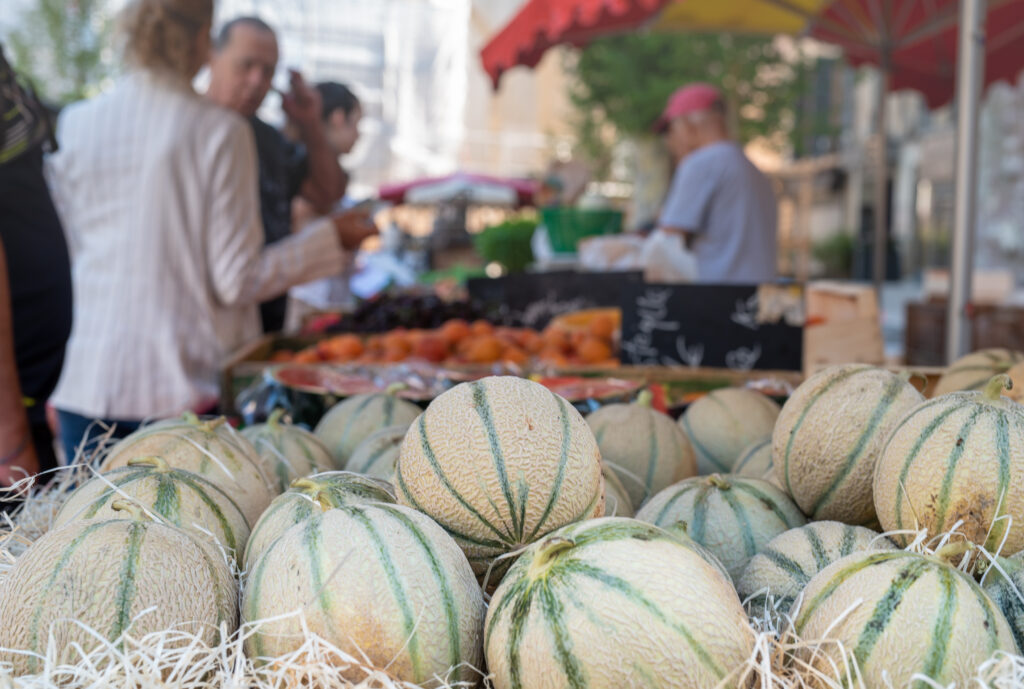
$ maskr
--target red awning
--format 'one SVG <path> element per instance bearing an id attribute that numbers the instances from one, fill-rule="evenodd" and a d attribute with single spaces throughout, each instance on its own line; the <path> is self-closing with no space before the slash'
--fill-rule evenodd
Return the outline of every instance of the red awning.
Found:
<path id="1" fill-rule="evenodd" d="M 585 43 L 597 35 L 628 30 L 639 26 L 671 0 L 528 0 L 508 24 L 490 40 L 481 53 L 484 67 L 496 89 L 503 70 L 518 65 L 534 67 L 549 48 L 561 43 L 577 45 Z"/>
<path id="2" fill-rule="evenodd" d="M 684 41 L 686 33 L 732 31 L 807 35 L 842 48 L 852 65 L 873 64 L 887 70 L 892 90 L 909 89 L 921 92 L 932 107 L 948 103 L 954 95 L 958 38 L 959 0 L 797 0 L 528 0 L 519 12 L 481 51 L 482 63 L 496 86 L 503 72 L 515 65 L 535 66 L 548 48 L 561 43 L 580 45 L 600 36 L 645 26 L 657 31 L 678 32 Z M 987 16 L 985 44 L 985 85 L 999 80 L 1014 80 L 1024 66 L 1024 0 L 991 0 Z"/>

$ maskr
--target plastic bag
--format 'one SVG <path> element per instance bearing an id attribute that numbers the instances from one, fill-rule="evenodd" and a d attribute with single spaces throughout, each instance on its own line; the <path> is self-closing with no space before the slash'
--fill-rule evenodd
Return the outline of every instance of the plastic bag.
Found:
<path id="1" fill-rule="evenodd" d="M 658 229 L 651 233 L 645 242 L 643 248 L 644 279 L 648 282 L 661 283 L 685 283 L 697 281 L 698 276 L 696 256 L 686 248 L 683 238 L 678 234 Z"/>
<path id="2" fill-rule="evenodd" d="M 645 244 L 644 237 L 637 235 L 617 235 L 613 236 L 596 237 L 585 239 L 578 244 L 578 258 L 581 267 L 587 270 L 596 271 L 618 271 L 639 270 L 643 269 L 643 248 Z"/>

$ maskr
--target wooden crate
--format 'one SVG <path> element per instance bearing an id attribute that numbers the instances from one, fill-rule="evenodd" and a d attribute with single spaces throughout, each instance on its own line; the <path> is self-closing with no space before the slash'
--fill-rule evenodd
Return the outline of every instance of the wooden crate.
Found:
<path id="1" fill-rule="evenodd" d="M 943 366 L 946 362 L 946 339 L 947 305 L 945 301 L 934 300 L 920 303 L 908 303 L 906 308 L 905 361 L 908 366 Z M 1004 347 L 1018 350 L 1024 348 L 1024 308 L 1018 306 L 976 305 L 971 322 L 970 350 L 974 351 L 985 348 Z"/>
<path id="2" fill-rule="evenodd" d="M 743 385 L 752 380 L 767 379 L 781 381 L 794 387 L 802 381 L 802 373 L 795 371 L 740 371 L 727 369 L 707 368 L 636 366 L 620 366 L 611 368 L 597 367 L 568 367 L 556 370 L 555 375 L 576 376 L 603 376 L 662 383 L 676 383 L 693 382 L 708 386 Z M 314 344 L 326 335 L 283 336 L 270 334 L 262 336 L 238 349 L 226 360 L 221 370 L 221 408 L 226 412 L 234 411 L 237 395 L 262 375 L 267 368 L 274 365 L 270 360 L 272 353 L 283 349 L 295 351 Z M 460 372 L 486 374 L 493 369 L 488 366 L 477 366 L 449 367 Z"/>
<path id="3" fill-rule="evenodd" d="M 884 345 L 877 299 L 874 289 L 869 286 L 852 283 L 824 282 L 808 283 L 806 291 L 807 321 L 804 332 L 803 370 L 805 375 L 810 375 L 824 367 L 836 364 L 851 363 L 884 364 Z"/>

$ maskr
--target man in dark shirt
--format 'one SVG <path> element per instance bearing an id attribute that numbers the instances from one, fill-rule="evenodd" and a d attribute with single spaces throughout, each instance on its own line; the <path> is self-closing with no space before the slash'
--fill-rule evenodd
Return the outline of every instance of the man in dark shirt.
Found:
<path id="1" fill-rule="evenodd" d="M 26 476 L 56 467 L 52 436 L 45 417 L 45 405 L 59 377 L 72 319 L 72 299 L 69 257 L 61 225 L 43 176 L 43 148 L 53 143 L 47 113 L 36 98 L 19 84 L 0 47 L 0 156 L 0 338 L 0 488 Z"/>
<path id="2" fill-rule="evenodd" d="M 214 102 L 237 112 L 252 122 L 259 161 L 261 210 L 267 244 L 277 241 L 291 234 L 291 201 L 297 196 L 304 198 L 321 214 L 329 213 L 345 192 L 347 178 L 327 140 L 321 118 L 321 99 L 318 92 L 306 84 L 297 72 L 291 72 L 291 91 L 282 95 L 282 108 L 296 126 L 301 140 L 299 144 L 290 142 L 278 131 L 258 118 L 256 114 L 270 88 L 278 59 L 278 48 L 275 33 L 266 23 L 256 17 L 240 17 L 226 23 L 218 34 L 210 64 L 211 81 L 206 96 Z M 261 312 L 264 332 L 281 331 L 285 318 L 286 296 L 262 304 Z"/>

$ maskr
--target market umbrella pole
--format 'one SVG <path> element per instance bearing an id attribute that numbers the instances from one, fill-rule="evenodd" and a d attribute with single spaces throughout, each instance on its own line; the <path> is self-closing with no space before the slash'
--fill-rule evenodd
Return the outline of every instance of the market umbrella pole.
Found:
<path id="1" fill-rule="evenodd" d="M 950 273 L 950 288 L 947 317 L 947 358 L 949 363 L 969 352 L 970 326 L 968 310 L 971 294 L 973 259 L 973 240 L 976 215 L 976 185 L 978 122 L 980 110 L 980 95 L 984 76 L 986 0 L 961 0 L 961 11 L 957 81 L 957 110 L 954 231 Z"/>
<path id="2" fill-rule="evenodd" d="M 877 115 L 878 157 L 876 164 L 874 191 L 874 228 L 872 274 L 877 299 L 880 306 L 882 301 L 882 290 L 885 282 L 886 268 L 888 217 L 888 176 L 887 119 L 886 115 L 890 76 L 890 61 L 884 54 L 878 73 L 879 79 L 878 106 Z"/>

